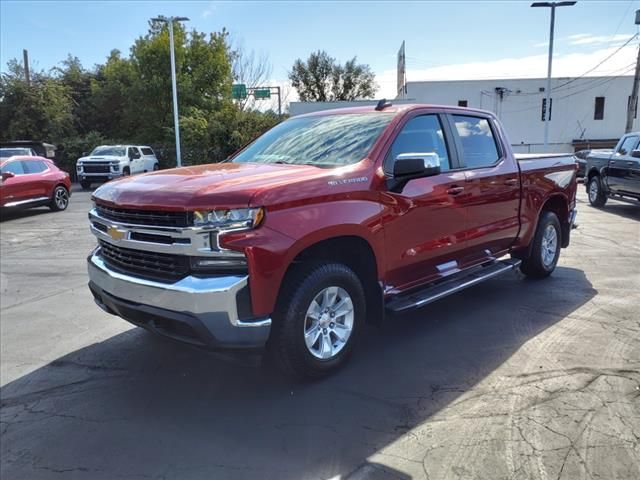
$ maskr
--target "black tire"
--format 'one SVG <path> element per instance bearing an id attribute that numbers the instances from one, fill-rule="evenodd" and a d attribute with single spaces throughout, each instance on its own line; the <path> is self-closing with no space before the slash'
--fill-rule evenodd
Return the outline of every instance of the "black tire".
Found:
<path id="1" fill-rule="evenodd" d="M 549 276 L 554 270 L 557 264 L 560 252 L 562 242 L 560 222 L 555 214 L 547 211 L 542 213 L 533 239 L 533 243 L 529 257 L 521 262 L 520 270 L 526 275 L 535 278 L 544 278 Z M 546 258 L 550 260 L 545 262 L 545 257 L 543 253 L 544 246 L 548 244 L 545 240 L 545 232 L 552 227 L 555 229 L 555 251 L 552 260 L 548 252 Z"/>
<path id="2" fill-rule="evenodd" d="M 130 174 L 130 168 L 128 167 L 124 167 L 123 172 L 123 176 L 129 176 Z"/>
<path id="3" fill-rule="evenodd" d="M 69 193 L 67 189 L 62 185 L 57 185 L 54 190 L 50 201 L 49 206 L 52 211 L 61 211 L 65 210 L 68 206 L 69 202 Z"/>
<path id="4" fill-rule="evenodd" d="M 602 185 L 601 179 L 599 175 L 594 175 L 589 181 L 587 188 L 587 192 L 590 204 L 597 208 L 601 208 L 606 204 L 607 200 L 607 196 Z"/>
<path id="5" fill-rule="evenodd" d="M 153 171 L 157 171 L 159 170 L 159 166 L 156 162 L 153 166 Z"/>
<path id="6" fill-rule="evenodd" d="M 337 263 L 316 263 L 299 267 L 286 279 L 278 303 L 268 347 L 279 368 L 292 377 L 298 379 L 314 379 L 322 377 L 334 371 L 344 364 L 354 347 L 366 315 L 366 306 L 364 289 L 358 276 L 347 266 Z M 307 320 L 307 310 L 318 294 L 328 287 L 338 287 L 346 291 L 352 302 L 354 315 L 352 330 L 343 347 L 332 358 L 322 359 L 315 357 L 307 346 L 305 340 L 305 327 Z"/>
<path id="7" fill-rule="evenodd" d="M 84 180 L 80 182 L 80 184 L 83 190 L 89 190 L 91 187 L 91 182 L 89 181 Z"/>

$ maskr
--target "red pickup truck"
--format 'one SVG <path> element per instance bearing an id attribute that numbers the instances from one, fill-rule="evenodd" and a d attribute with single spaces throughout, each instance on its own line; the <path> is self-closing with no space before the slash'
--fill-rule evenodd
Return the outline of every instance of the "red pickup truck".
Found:
<path id="1" fill-rule="evenodd" d="M 399 312 L 416 308 L 517 267 L 531 277 L 547 277 L 555 268 L 561 248 L 568 246 L 575 215 L 576 163 L 572 155 L 515 158 L 498 120 L 489 112 L 463 108 L 423 105 L 391 105 L 381 101 L 377 106 L 326 111 L 295 117 L 279 124 L 225 162 L 156 172 L 106 183 L 95 191 L 89 220 L 99 245 L 88 257 L 90 288 L 99 307 L 148 330 L 203 347 L 267 347 L 285 370 L 299 377 L 320 377 L 342 364 L 351 352 L 364 324 L 382 322 L 386 311 Z"/>

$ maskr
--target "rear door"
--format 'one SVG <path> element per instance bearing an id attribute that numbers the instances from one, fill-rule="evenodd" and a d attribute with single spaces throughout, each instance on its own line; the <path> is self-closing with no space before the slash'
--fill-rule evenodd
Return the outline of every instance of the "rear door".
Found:
<path id="1" fill-rule="evenodd" d="M 51 180 L 47 178 L 46 174 L 49 169 L 48 165 L 43 160 L 23 160 L 22 162 L 25 175 L 25 182 L 28 186 L 29 190 L 29 195 L 34 198 L 38 198 L 48 196 L 49 194 Z"/>
<path id="2" fill-rule="evenodd" d="M 633 157 L 631 153 L 638 148 L 640 137 L 636 135 L 628 135 L 620 144 L 609 161 L 607 167 L 606 180 L 608 188 L 614 192 L 621 192 L 628 191 L 633 192 L 634 185 L 633 178 L 633 170 L 637 172 L 639 159 Z"/>
<path id="3" fill-rule="evenodd" d="M 451 123 L 461 167 L 465 174 L 464 193 L 460 198 L 467 210 L 466 246 L 462 260 L 466 266 L 483 262 L 500 256 L 506 252 L 516 238 L 519 228 L 520 184 L 519 170 L 515 160 L 507 149 L 501 144 L 497 129 L 491 118 L 473 114 L 452 114 L 448 116 Z"/>
<path id="4" fill-rule="evenodd" d="M 144 164 L 144 170 L 145 172 L 149 171 L 153 171 L 154 165 L 156 163 L 156 159 L 153 150 L 149 147 L 140 147 Z"/>
<path id="5" fill-rule="evenodd" d="M 383 169 L 388 176 L 392 171 L 395 158 L 402 153 L 435 153 L 439 156 L 442 173 L 436 176 L 411 180 L 400 193 L 385 192 L 382 200 L 389 213 L 384 215 L 385 243 L 387 266 L 386 284 L 391 291 L 400 291 L 454 272 L 458 270 L 457 253 L 461 250 L 466 221 L 465 208 L 458 195 L 462 190 L 465 180 L 464 172 L 456 171 L 457 163 L 455 152 L 450 140 L 451 136 L 444 115 L 425 112 L 415 113 L 402 125 L 386 154 Z"/>

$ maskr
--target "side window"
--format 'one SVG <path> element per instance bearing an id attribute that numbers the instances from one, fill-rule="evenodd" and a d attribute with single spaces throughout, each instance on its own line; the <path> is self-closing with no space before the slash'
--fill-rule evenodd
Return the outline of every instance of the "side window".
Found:
<path id="1" fill-rule="evenodd" d="M 630 155 L 635 148 L 638 142 L 638 136 L 629 136 L 624 140 L 616 153 L 619 155 Z"/>
<path id="2" fill-rule="evenodd" d="M 453 115 L 453 119 L 462 148 L 461 156 L 465 166 L 469 168 L 478 168 L 491 166 L 497 162 L 500 157 L 494 136 L 489 121 L 484 118 L 468 116 Z"/>
<path id="3" fill-rule="evenodd" d="M 34 160 L 30 160 L 26 161 L 22 161 L 23 167 L 25 173 L 30 174 L 40 173 L 46 170 L 47 166 L 42 161 Z"/>
<path id="4" fill-rule="evenodd" d="M 154 153 L 152 149 L 148 147 L 143 147 L 141 150 L 143 155 L 148 156 L 154 156 Z"/>
<path id="5" fill-rule="evenodd" d="M 23 167 L 23 162 L 19 161 L 13 161 L 4 165 L 1 170 L 2 173 L 9 172 L 13 173 L 15 175 L 21 175 L 25 173 Z"/>
<path id="6" fill-rule="evenodd" d="M 399 154 L 406 153 L 436 153 L 440 158 L 441 171 L 445 171 L 451 169 L 447 148 L 445 143 L 443 130 L 437 115 L 430 114 L 418 116 L 408 121 L 404 126 L 394 141 L 387 156 L 385 163 L 385 170 L 388 174 L 393 171 L 393 161 Z"/>

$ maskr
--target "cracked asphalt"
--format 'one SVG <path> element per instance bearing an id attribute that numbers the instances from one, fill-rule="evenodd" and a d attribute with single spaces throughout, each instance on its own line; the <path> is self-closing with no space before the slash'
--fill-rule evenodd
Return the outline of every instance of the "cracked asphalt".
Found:
<path id="1" fill-rule="evenodd" d="M 4 479 L 389 479 L 640 479 L 640 207 L 611 201 L 603 211 L 590 208 L 580 187 L 578 224 L 570 248 L 563 250 L 556 273 L 545 281 L 531 281 L 510 273 L 408 315 L 391 318 L 384 326 L 367 328 L 351 362 L 339 373 L 318 383 L 289 383 L 258 355 L 230 355 L 200 351 L 160 339 L 96 308 L 86 285 L 85 257 L 95 243 L 87 228 L 88 192 L 75 191 L 68 211 L 54 214 L 42 209 L 5 216 L 0 226 L 1 279 L 0 342 L 0 477 Z"/>

